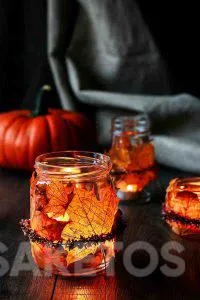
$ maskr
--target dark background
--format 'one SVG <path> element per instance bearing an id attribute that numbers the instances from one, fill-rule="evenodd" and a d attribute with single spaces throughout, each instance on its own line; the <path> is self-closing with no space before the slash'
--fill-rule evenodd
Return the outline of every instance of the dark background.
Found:
<path id="1" fill-rule="evenodd" d="M 17 1 L 9 0 L 0 0 L 0 110 L 7 110 L 17 108 L 20 106 L 29 108 L 33 107 L 36 92 L 42 84 L 50 83 L 52 86 L 53 82 L 47 58 L 46 39 L 46 1 L 42 0 L 21 0 Z M 58 106 L 59 104 L 56 96 L 52 101 L 52 105 Z"/>
<path id="2" fill-rule="evenodd" d="M 47 58 L 46 39 L 46 0 L 0 0 L 0 110 L 4 111 L 20 107 L 32 108 L 34 104 L 34 99 L 37 91 L 42 84 L 50 83 L 53 86 L 53 82 Z M 171 79 L 172 93 L 186 92 L 200 97 L 199 73 L 200 55 L 198 13 L 199 15 L 198 5 L 193 2 L 189 3 L 166 1 L 154 1 L 138 0 L 139 5 L 144 19 L 148 25 L 162 56 L 165 58 L 170 72 Z M 55 91 L 50 101 L 50 106 L 61 106 Z"/>

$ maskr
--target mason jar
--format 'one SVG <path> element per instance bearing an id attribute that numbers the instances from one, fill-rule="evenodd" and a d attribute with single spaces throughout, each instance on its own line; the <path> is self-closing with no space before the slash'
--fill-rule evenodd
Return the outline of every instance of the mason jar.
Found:
<path id="1" fill-rule="evenodd" d="M 162 208 L 162 217 L 175 233 L 182 236 L 194 236 L 199 237 L 200 233 L 200 177 L 190 177 L 188 178 L 174 178 L 170 181 L 166 191 L 165 201 Z"/>
<path id="2" fill-rule="evenodd" d="M 31 244 L 32 255 L 36 263 L 40 268 L 52 273 L 67 276 L 78 276 L 95 274 L 106 269 L 115 255 L 114 249 L 116 232 L 116 223 L 119 201 L 114 190 L 110 176 L 111 164 L 110 158 L 103 154 L 88 152 L 67 151 L 45 154 L 41 155 L 36 159 L 34 172 L 31 179 L 30 196 L 30 220 L 24 220 L 22 223 L 23 230 L 29 237 Z"/>
<path id="3" fill-rule="evenodd" d="M 148 116 L 145 114 L 134 114 L 136 115 L 122 116 L 117 116 L 112 121 L 112 145 L 109 153 L 112 163 L 112 176 L 117 192 L 118 197 L 122 200 L 129 200 L 138 199 L 147 202 L 150 200 L 151 196 L 147 189 L 150 183 L 156 179 L 157 175 L 157 170 L 155 160 L 155 155 L 153 139 L 150 130 L 150 122 Z"/>

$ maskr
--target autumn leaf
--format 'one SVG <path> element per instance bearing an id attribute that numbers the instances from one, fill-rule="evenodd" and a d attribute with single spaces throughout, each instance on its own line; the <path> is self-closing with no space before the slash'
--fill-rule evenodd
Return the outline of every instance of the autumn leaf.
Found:
<path id="1" fill-rule="evenodd" d="M 62 239 L 67 240 L 72 238 L 76 239 L 80 239 L 80 236 L 87 237 L 94 235 L 99 235 L 108 233 L 111 231 L 115 216 L 118 206 L 119 201 L 111 187 L 108 186 L 103 188 L 99 188 L 99 201 L 96 197 L 94 191 L 87 191 L 83 189 L 74 189 L 74 196 L 67 209 L 67 214 L 69 215 L 70 223 L 66 225 L 63 231 L 62 235 Z"/>
<path id="2" fill-rule="evenodd" d="M 38 179 L 37 178 L 34 174 L 34 172 L 33 172 L 31 177 L 30 180 L 30 196 L 32 197 L 34 194 L 35 187 Z"/>
<path id="3" fill-rule="evenodd" d="M 41 244 L 39 244 L 31 242 L 31 249 L 33 257 L 36 262 L 40 267 L 41 268 L 52 273 L 60 273 L 62 276 L 62 271 L 65 272 L 67 267 L 66 256 L 66 251 L 63 249 L 56 249 L 47 247 Z"/>
<path id="4" fill-rule="evenodd" d="M 98 203 L 98 201 L 95 196 L 93 192 L 94 191 L 87 191 L 83 189 L 76 189 L 74 192 L 74 196 L 72 200 L 67 209 L 67 212 L 69 216 L 70 222 L 64 229 L 62 234 L 62 238 L 66 240 L 71 239 L 80 239 L 80 236 L 88 237 L 96 233 L 95 232 L 92 216 L 94 215 L 94 214 L 96 210 L 96 206 Z M 93 210 L 92 208 L 93 205 Z"/>
<path id="5" fill-rule="evenodd" d="M 36 183 L 34 190 L 34 198 L 33 200 L 35 204 L 35 209 L 33 210 L 37 210 L 42 211 L 44 207 L 48 204 L 49 200 L 46 195 L 46 191 L 47 183 L 42 181 L 42 182 L 40 181 Z"/>
<path id="6" fill-rule="evenodd" d="M 67 265 L 69 265 L 76 262 L 77 261 L 85 259 L 82 261 L 83 265 L 87 264 L 86 265 L 91 268 L 95 268 L 104 261 L 106 255 L 106 259 L 109 259 L 113 257 L 115 252 L 114 247 L 113 241 L 107 241 L 104 243 L 98 243 L 97 245 L 93 245 L 87 248 L 84 248 L 80 249 L 77 247 L 67 252 L 67 256 L 66 261 L 67 259 Z"/>
<path id="7" fill-rule="evenodd" d="M 133 145 L 128 144 L 128 143 L 125 139 L 124 142 L 119 145 L 117 145 L 113 146 L 109 152 L 109 157 L 110 155 L 113 165 L 113 169 L 118 170 L 134 171 L 147 169 L 151 167 L 155 164 L 155 156 L 154 145 L 151 143 L 144 143 L 140 144 L 139 142 Z M 127 139 L 130 141 L 130 138 Z"/>
<path id="8" fill-rule="evenodd" d="M 63 239 L 63 243 L 68 240 L 80 240 L 81 237 L 89 237 L 93 235 L 99 235 L 109 233 L 112 228 L 119 201 L 114 191 L 108 184 L 96 183 L 91 185 L 91 189 L 84 188 L 84 183 L 77 187 L 71 184 L 65 184 L 57 180 L 54 180 L 46 185 L 45 196 L 48 200 L 48 202 L 41 211 L 35 211 L 31 223 L 32 228 L 43 237 L 55 240 Z M 76 248 L 67 251 L 67 264 L 70 264 L 75 261 L 80 260 L 87 256 L 96 252 L 98 245 L 95 245 L 88 248 L 83 247 L 82 249 Z"/>
<path id="9" fill-rule="evenodd" d="M 83 247 L 82 249 L 76 247 L 71 250 L 67 252 L 67 256 L 66 261 L 67 259 L 67 265 L 71 264 L 84 258 L 91 254 L 95 254 L 95 253 L 100 246 L 101 245 L 93 245 L 88 248 Z"/>
<path id="10" fill-rule="evenodd" d="M 109 155 L 111 158 L 113 166 L 114 169 L 121 170 L 126 170 L 126 169 L 131 162 L 130 157 L 130 151 L 122 147 L 114 147 L 109 151 Z"/>
<path id="11" fill-rule="evenodd" d="M 73 184 L 64 184 L 61 182 L 57 180 L 53 180 L 48 184 L 46 188 L 46 195 L 49 200 L 48 204 L 45 207 L 43 211 L 47 214 L 49 218 L 51 218 L 55 219 L 59 221 L 67 222 L 69 219 L 68 214 L 67 216 L 66 210 L 73 197 L 73 191 L 74 187 Z"/>
<path id="12" fill-rule="evenodd" d="M 101 186 L 100 184 L 99 189 L 99 196 L 100 200 L 99 207 L 100 211 L 102 212 L 103 220 L 101 220 L 101 229 L 99 234 L 105 234 L 110 232 L 112 228 L 115 218 L 116 213 L 118 209 L 119 199 L 118 199 L 114 190 L 110 185 L 106 185 L 104 184 Z"/>
<path id="13" fill-rule="evenodd" d="M 66 224 L 67 223 L 62 222 L 58 222 L 55 220 L 51 219 L 46 215 L 43 213 L 39 211 L 35 211 L 35 212 L 31 220 L 31 228 L 37 232 L 41 237 L 47 238 L 54 241 L 55 240 L 60 240 L 62 231 Z"/>
<path id="14" fill-rule="evenodd" d="M 149 168 L 153 166 L 155 162 L 155 154 L 154 147 L 152 143 L 146 143 L 148 144 L 143 144 L 139 147 L 138 148 L 136 153 L 138 158 L 138 163 L 141 170 Z"/>

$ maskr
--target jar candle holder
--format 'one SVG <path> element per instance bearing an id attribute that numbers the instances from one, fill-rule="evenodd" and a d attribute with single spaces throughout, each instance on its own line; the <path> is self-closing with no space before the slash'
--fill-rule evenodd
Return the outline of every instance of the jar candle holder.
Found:
<path id="1" fill-rule="evenodd" d="M 30 238 L 32 254 L 35 262 L 40 268 L 52 273 L 67 276 L 86 276 L 105 270 L 115 255 L 115 240 L 117 229 L 118 203 L 119 201 L 114 191 L 110 177 L 111 162 L 109 157 L 105 155 L 96 153 L 88 152 L 66 151 L 67 152 L 52 153 L 41 155 L 36 159 L 35 168 L 31 179 L 30 196 L 31 205 L 30 214 L 30 220 L 21 220 L 21 226 L 24 232 Z"/>
<path id="2" fill-rule="evenodd" d="M 163 220 L 167 222 L 167 223 L 176 234 L 184 236 L 189 236 L 200 235 L 200 178 L 184 178 L 182 179 L 176 178 L 171 180 L 167 189 L 165 203 L 163 204 L 162 213 Z"/>
<path id="3" fill-rule="evenodd" d="M 150 132 L 150 124 L 148 116 L 144 114 L 138 114 L 130 116 L 118 116 L 113 119 L 112 124 L 112 145 L 109 154 L 113 165 L 111 173 L 117 192 L 118 197 L 122 200 L 139 200 L 140 202 L 148 202 L 151 198 L 147 188 L 151 182 L 157 178 L 157 170 L 155 164 L 155 155 L 153 141 Z"/>

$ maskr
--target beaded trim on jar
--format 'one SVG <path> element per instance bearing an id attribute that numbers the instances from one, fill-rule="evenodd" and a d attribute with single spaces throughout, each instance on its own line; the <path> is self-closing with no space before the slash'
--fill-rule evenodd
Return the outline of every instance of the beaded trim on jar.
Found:
<path id="1" fill-rule="evenodd" d="M 191 219 L 187 217 L 182 216 L 176 213 L 171 210 L 166 210 L 165 205 L 164 205 L 162 209 L 162 219 L 165 221 L 173 221 L 178 223 L 182 223 L 184 225 L 193 225 L 197 227 L 200 227 L 200 220 L 198 219 Z"/>
<path id="2" fill-rule="evenodd" d="M 56 241 L 56 242 L 46 238 L 40 236 L 36 231 L 31 228 L 29 219 L 23 219 L 20 221 L 20 225 L 23 232 L 25 236 L 27 236 L 31 242 L 33 242 L 41 244 L 47 247 L 54 248 L 64 247 L 69 249 L 70 250 L 76 247 L 82 249 L 83 247 L 87 248 L 93 245 L 97 245 L 99 243 L 111 240 L 117 236 L 121 232 L 122 232 L 126 225 L 125 224 L 120 213 L 118 213 L 118 215 L 116 219 L 115 226 L 113 226 L 112 231 L 106 234 L 97 235 L 93 235 L 89 237 L 85 238 L 87 237 L 80 236 L 79 240 L 72 239 L 65 241 Z"/>

